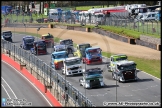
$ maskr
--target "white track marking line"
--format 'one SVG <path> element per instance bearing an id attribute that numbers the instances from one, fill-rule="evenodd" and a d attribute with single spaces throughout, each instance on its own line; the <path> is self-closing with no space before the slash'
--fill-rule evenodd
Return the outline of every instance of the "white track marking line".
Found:
<path id="1" fill-rule="evenodd" d="M 3 85 L 4 84 L 1 84 L 7 95 L 8 95 L 9 99 L 11 99 L 10 95 L 9 94 Z M 13 106 L 15 107 L 14 104 Z M 13 101 L 12 100 L 12 102 L 13 102 Z"/>
<path id="2" fill-rule="evenodd" d="M 4 79 L 5 78 L 1 77 L 2 79 L 7 85 L 15 97 L 17 99 L 18 99 L 16 95 L 12 89 L 9 85 Z M 21 102 L 19 101 L 18 101 L 19 103 Z M 22 107 L 21 104 L 20 106 Z"/>
<path id="3" fill-rule="evenodd" d="M 34 84 L 29 81 L 31 80 L 29 80 L 17 70 L 12 66 L 6 62 L 2 60 L 2 62 L 3 62 L 10 66 L 23 77 L 36 89 L 42 96 L 48 103 L 51 107 L 52 105 L 48 100 L 42 93 Z"/>

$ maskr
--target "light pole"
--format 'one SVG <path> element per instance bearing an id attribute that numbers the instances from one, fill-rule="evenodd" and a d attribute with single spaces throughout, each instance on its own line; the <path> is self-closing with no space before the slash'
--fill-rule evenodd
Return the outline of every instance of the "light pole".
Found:
<path id="1" fill-rule="evenodd" d="M 15 23 L 17 20 L 14 20 L 14 37 L 15 37 L 15 25 L 16 27 Z M 14 61 L 15 59 L 15 44 L 14 46 Z M 13 41 L 12 40 L 12 42 L 13 42 Z M 14 39 L 14 38 L 13 38 L 13 39 Z"/>
<path id="2" fill-rule="evenodd" d="M 25 35 L 26 33 L 26 25 L 23 21 L 23 24 L 25 28 Z"/>
<path id="3" fill-rule="evenodd" d="M 38 32 L 42 26 L 41 26 L 37 28 L 37 42 L 38 40 Z M 37 57 L 38 55 L 38 47 L 37 49 Z"/>
<path id="4" fill-rule="evenodd" d="M 67 96 L 66 89 L 67 91 L 66 84 L 66 65 L 65 67 L 65 108 L 66 106 Z M 66 55 L 65 57 L 65 65 L 66 63 Z M 66 49 L 66 45 L 65 43 L 65 47 Z"/>
<path id="5" fill-rule="evenodd" d="M 86 97 L 86 87 L 85 88 L 84 86 L 85 92 L 85 99 Z M 86 71 L 86 62 L 85 64 L 85 73 Z M 85 101 L 85 108 L 86 106 L 86 99 Z M 86 79 L 85 81 L 85 86 L 86 86 Z"/>

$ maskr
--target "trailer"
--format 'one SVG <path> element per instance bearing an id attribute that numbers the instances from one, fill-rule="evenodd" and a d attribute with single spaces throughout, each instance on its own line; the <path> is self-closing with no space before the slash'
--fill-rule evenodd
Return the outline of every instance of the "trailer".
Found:
<path id="1" fill-rule="evenodd" d="M 11 12 L 12 8 L 12 6 L 1 6 L 1 13 L 4 14 L 9 14 Z"/>

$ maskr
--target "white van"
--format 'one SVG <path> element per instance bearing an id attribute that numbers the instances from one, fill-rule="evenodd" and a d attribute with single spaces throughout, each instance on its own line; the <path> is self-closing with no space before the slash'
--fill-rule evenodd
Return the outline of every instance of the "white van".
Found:
<path id="1" fill-rule="evenodd" d="M 156 14 L 157 16 L 158 12 L 147 12 L 144 16 L 143 18 L 140 18 L 145 21 L 150 20 L 155 20 L 156 18 Z"/>

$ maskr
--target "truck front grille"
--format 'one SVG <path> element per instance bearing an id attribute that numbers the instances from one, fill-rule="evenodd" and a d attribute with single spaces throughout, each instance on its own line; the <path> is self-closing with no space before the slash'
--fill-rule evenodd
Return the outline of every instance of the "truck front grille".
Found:
<path id="1" fill-rule="evenodd" d="M 80 67 L 74 67 L 69 69 L 74 70 L 75 70 L 79 68 Z"/>

